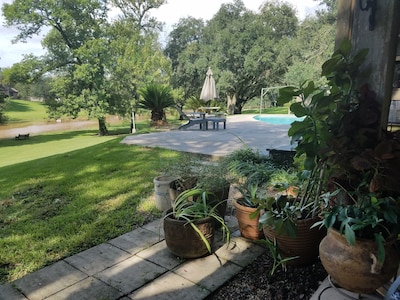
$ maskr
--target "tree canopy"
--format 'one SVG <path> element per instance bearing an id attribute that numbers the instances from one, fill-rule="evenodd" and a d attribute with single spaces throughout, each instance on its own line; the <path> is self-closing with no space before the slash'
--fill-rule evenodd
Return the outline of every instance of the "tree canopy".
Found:
<path id="1" fill-rule="evenodd" d="M 51 72 L 55 75 L 53 90 L 59 102 L 51 109 L 76 117 L 81 110 L 85 110 L 90 116 L 99 119 L 99 131 L 101 135 L 107 134 L 105 119 L 106 115 L 112 113 L 127 114 L 132 108 L 131 100 L 135 98 L 138 83 L 144 76 L 132 76 L 128 80 L 121 78 L 118 66 L 126 61 L 126 56 L 133 53 L 135 64 L 130 63 L 124 74 L 136 74 L 135 69 L 147 67 L 144 73 L 160 72 L 164 76 L 168 76 L 164 69 L 168 69 L 168 65 L 162 57 L 162 53 L 158 47 L 148 47 L 149 43 L 153 45 L 157 43 L 156 27 L 160 25 L 147 15 L 149 10 L 160 6 L 166 1 L 159 0 L 115 0 L 111 2 L 104 0 L 72 0 L 68 1 L 46 0 L 15 0 L 10 4 L 3 4 L 3 11 L 8 26 L 15 26 L 20 31 L 15 40 L 23 41 L 46 28 L 50 28 L 41 44 L 48 50 L 43 60 L 42 73 Z M 109 12 L 113 5 L 122 8 L 123 16 L 116 21 L 109 18 Z M 147 53 L 131 51 L 139 45 L 146 47 Z M 123 79 L 124 86 L 114 84 Z M 154 58 L 160 55 L 160 59 Z"/>
<path id="2" fill-rule="evenodd" d="M 45 74 L 48 79 L 41 81 L 51 86 L 48 94 L 52 115 L 68 114 L 74 117 L 82 110 L 99 120 L 99 134 L 108 134 L 104 118 L 109 114 L 130 116 L 140 98 L 140 90 L 149 85 L 171 85 L 177 93 L 172 93 L 181 106 L 188 98 L 192 102 L 199 97 L 207 69 L 212 68 L 219 92 L 220 101 L 226 101 L 228 113 L 240 113 L 248 101 L 259 96 L 262 88 L 292 84 L 298 84 L 306 79 L 316 79 L 319 75 L 321 65 L 333 48 L 337 0 L 317 0 L 321 5 L 314 16 L 309 16 L 301 22 L 297 19 L 295 10 L 289 3 L 267 0 L 256 13 L 247 9 L 241 0 L 223 4 L 215 15 L 208 21 L 191 17 L 181 19 L 174 25 L 164 49 L 157 39 L 162 24 L 150 15 L 151 10 L 160 7 L 167 0 L 72 0 L 68 1 L 46 0 L 15 0 L 2 6 L 7 25 L 16 27 L 19 31 L 15 41 L 25 41 L 32 36 L 46 30 L 42 44 L 48 52 L 42 57 L 30 56 L 3 73 L 6 79 L 21 84 L 40 82 Z"/>

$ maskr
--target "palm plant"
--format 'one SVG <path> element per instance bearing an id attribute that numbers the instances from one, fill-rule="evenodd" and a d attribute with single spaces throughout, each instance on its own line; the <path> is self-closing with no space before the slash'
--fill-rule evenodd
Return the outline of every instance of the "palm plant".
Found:
<path id="1" fill-rule="evenodd" d="M 141 98 L 138 103 L 138 107 L 147 109 L 151 110 L 151 118 L 152 122 L 166 121 L 166 117 L 164 109 L 171 106 L 175 104 L 174 101 L 171 89 L 169 86 L 157 84 L 150 84 L 140 90 Z"/>

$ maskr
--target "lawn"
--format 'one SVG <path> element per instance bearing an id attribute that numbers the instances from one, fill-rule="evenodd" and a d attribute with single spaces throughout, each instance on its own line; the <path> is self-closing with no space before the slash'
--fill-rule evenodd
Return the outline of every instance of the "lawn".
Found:
<path id="1" fill-rule="evenodd" d="M 98 137 L 96 129 L 64 132 L 53 132 L 33 136 L 28 140 L 18 141 L 7 139 L 0 140 L 0 210 L 0 283 L 12 281 L 52 263 L 132 230 L 160 216 L 161 212 L 155 208 L 153 179 L 168 162 L 177 159 L 180 153 L 157 148 L 146 148 L 119 143 L 129 130 L 129 122 L 108 126 L 112 136 Z M 21 121 L 37 122 L 46 116 L 41 113 L 33 113 L 30 120 L 20 115 L 8 112 L 8 116 Z M 138 133 L 154 131 L 144 117 L 136 126 Z M 40 107 L 35 103 L 27 102 L 29 107 Z M 17 109 L 22 110 L 21 105 L 16 105 Z"/>
<path id="2" fill-rule="evenodd" d="M 160 216 L 161 212 L 156 209 L 153 197 L 153 179 L 166 162 L 176 159 L 180 153 L 157 148 L 151 149 L 120 144 L 121 136 L 80 149 L 7 166 L 1 167 L 0 214 L 0 282 L 12 281 L 44 266 L 125 233 Z M 53 143 L 63 142 L 59 135 L 55 135 Z M 48 142 L 41 145 L 48 154 Z M 70 133 L 65 133 L 73 144 L 74 140 Z M 18 152 L 22 147 L 14 147 L 14 151 Z M 91 139 L 102 139 L 93 135 Z M 40 144 L 34 144 L 38 151 Z M 30 149 L 23 147 L 24 152 Z"/>
<path id="3" fill-rule="evenodd" d="M 45 104 L 41 102 L 28 101 L 24 100 L 10 99 L 7 104 L 5 112 L 6 116 L 8 119 L 8 123 L 12 124 L 17 123 L 24 123 L 43 122 L 49 120 L 47 113 L 47 108 Z M 83 120 L 87 120 L 88 118 L 86 114 L 82 113 L 78 115 L 78 119 Z M 65 116 L 61 119 L 71 119 Z"/>
<path id="4" fill-rule="evenodd" d="M 127 124 L 120 124 L 119 127 L 110 126 L 111 136 L 103 137 L 96 136 L 96 129 L 65 132 L 54 132 L 34 136 L 28 140 L 21 141 L 9 140 L 0 140 L 0 186 L 0 283 L 9 282 L 57 261 L 130 231 L 160 216 L 161 212 L 155 208 L 153 180 L 168 163 L 178 159 L 180 152 L 156 148 L 147 148 L 122 144 L 120 142 L 127 132 Z M 28 102 L 28 107 L 19 104 L 15 107 L 20 112 L 8 113 L 9 118 L 22 121 L 35 121 L 44 119 L 43 113 L 32 113 L 30 119 L 20 114 L 39 110 L 40 105 Z M 139 133 L 154 131 L 154 128 L 149 128 L 148 121 L 144 119 L 136 124 Z M 176 119 L 172 123 L 179 123 Z"/>

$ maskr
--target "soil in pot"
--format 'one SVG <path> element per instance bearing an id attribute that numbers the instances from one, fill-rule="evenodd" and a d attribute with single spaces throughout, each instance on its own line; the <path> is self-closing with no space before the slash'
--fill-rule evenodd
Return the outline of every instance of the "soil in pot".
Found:
<path id="1" fill-rule="evenodd" d="M 174 219 L 173 217 L 164 217 L 164 232 L 166 244 L 170 251 L 177 256 L 184 258 L 195 258 L 204 256 L 209 254 L 207 247 L 199 235 L 187 221 Z M 194 221 L 194 223 L 204 235 L 212 248 L 214 240 L 214 232 L 215 222 L 213 217 L 209 217 Z M 167 213 L 171 211 L 170 209 Z"/>
<path id="2" fill-rule="evenodd" d="M 255 208 L 247 207 L 239 204 L 237 200 L 233 200 L 233 204 L 235 208 L 236 217 L 238 221 L 239 229 L 242 237 L 253 240 L 263 239 L 264 235 L 263 231 L 259 229 L 259 216 L 253 219 L 250 218 L 250 214 L 257 210 Z"/>
<path id="3" fill-rule="evenodd" d="M 308 218 L 310 219 L 298 220 L 297 223 L 297 233 L 296 237 L 292 237 L 282 234 L 278 235 L 270 226 L 263 226 L 263 230 L 266 237 L 272 242 L 276 239 L 277 246 L 282 257 L 282 258 L 291 257 L 299 257 L 288 261 L 287 264 L 294 266 L 304 266 L 312 264 L 318 259 L 319 251 L 319 244 L 326 234 L 326 230 L 323 228 L 310 228 L 314 223 L 320 220 L 319 218 Z"/>
<path id="4" fill-rule="evenodd" d="M 350 245 L 344 236 L 334 229 L 329 229 L 327 234 L 320 244 L 320 259 L 326 271 L 331 277 L 333 282 L 343 288 L 356 293 L 371 293 L 386 283 L 396 274 L 399 264 L 399 258 L 396 250 L 394 246 L 395 238 L 385 244 L 385 260 L 382 266 L 376 259 L 377 249 L 376 241 L 364 239 L 356 239 L 355 245 Z"/>

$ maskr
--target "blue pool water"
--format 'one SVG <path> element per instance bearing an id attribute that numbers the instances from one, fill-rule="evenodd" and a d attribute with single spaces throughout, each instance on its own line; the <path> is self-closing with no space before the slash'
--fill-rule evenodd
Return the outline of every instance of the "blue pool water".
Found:
<path id="1" fill-rule="evenodd" d="M 271 124 L 279 125 L 283 125 L 285 124 L 289 125 L 290 124 L 294 121 L 298 120 L 302 120 L 304 118 L 297 118 L 296 116 L 292 115 L 283 115 L 280 114 L 276 115 L 258 115 L 253 117 L 255 120 Z"/>

